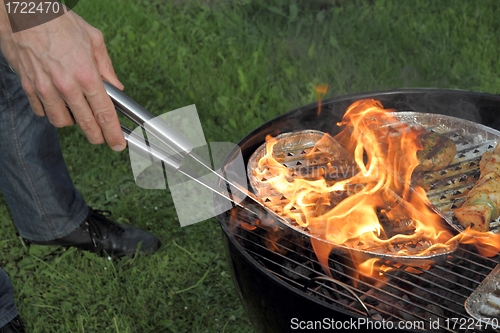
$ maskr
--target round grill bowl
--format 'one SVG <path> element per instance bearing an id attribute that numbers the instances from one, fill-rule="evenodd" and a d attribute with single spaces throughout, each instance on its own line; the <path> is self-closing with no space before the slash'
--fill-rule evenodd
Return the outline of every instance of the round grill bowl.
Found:
<path id="1" fill-rule="evenodd" d="M 323 100 L 319 116 L 317 103 L 299 107 L 265 123 L 251 132 L 238 143 L 246 164 L 252 154 L 265 140 L 266 135 L 275 136 L 284 132 L 308 130 L 316 130 L 330 133 L 333 137 L 341 129 L 335 124 L 340 121 L 347 107 L 356 100 L 370 98 L 379 100 L 384 107 L 402 111 L 424 112 L 447 115 L 472 121 L 500 130 L 500 96 L 490 94 L 456 90 L 424 89 L 403 89 L 398 90 L 364 93 Z M 296 323 L 300 321 L 321 321 L 325 320 L 348 321 L 362 316 L 322 301 L 275 275 L 252 256 L 248 252 L 235 237 L 228 222 L 229 214 L 222 214 L 217 217 L 221 225 L 226 253 L 233 279 L 252 325 L 257 332 L 298 332 Z M 229 161 L 239 152 L 231 151 L 225 161 Z"/>

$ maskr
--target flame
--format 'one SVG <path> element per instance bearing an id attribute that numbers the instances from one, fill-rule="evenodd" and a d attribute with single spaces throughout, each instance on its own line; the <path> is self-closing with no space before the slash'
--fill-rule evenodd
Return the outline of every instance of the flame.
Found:
<path id="1" fill-rule="evenodd" d="M 321 101 L 328 90 L 328 84 L 319 84 L 315 86 L 315 90 L 316 96 L 318 103 L 318 108 L 317 115 L 319 116 L 321 112 L 321 108 L 322 104 Z"/>
<path id="2" fill-rule="evenodd" d="M 441 217 L 429 208 L 425 190 L 418 186 L 411 188 L 412 173 L 419 164 L 417 152 L 423 148 L 418 137 L 422 130 L 400 122 L 376 100 L 360 100 L 350 105 L 339 125 L 345 127 L 335 138 L 346 150 L 345 154 L 350 156 L 358 171 L 350 177 L 332 184 L 325 179 L 324 172 L 313 179 L 294 177 L 289 169 L 279 162 L 273 152 L 278 140 L 267 137 L 266 154 L 258 162 L 264 182 L 289 200 L 281 214 L 297 222 L 299 226 L 306 228 L 312 236 L 311 243 L 324 270 L 329 274 L 328 257 L 337 244 L 343 248 L 372 251 L 383 250 L 398 256 L 424 256 L 433 252 L 445 251 L 458 242 L 480 245 L 478 250 L 491 256 L 500 251 L 500 235 L 476 232 L 469 230 L 455 237 L 443 226 Z M 390 268 L 374 258 L 369 259 L 358 257 L 359 251 L 351 251 L 351 256 L 358 272 L 362 275 L 380 280 L 380 272 Z M 327 86 L 317 86 L 318 95 L 326 92 Z M 421 268 L 429 267 L 429 262 L 424 260 Z M 326 140 L 321 139 L 315 146 L 325 144 Z"/>
<path id="3" fill-rule="evenodd" d="M 470 244 L 475 245 L 481 255 L 488 257 L 494 256 L 500 252 L 500 234 L 496 234 L 491 232 L 481 232 L 468 228 L 462 232 L 454 237 L 448 242 L 458 241 L 463 244 Z"/>

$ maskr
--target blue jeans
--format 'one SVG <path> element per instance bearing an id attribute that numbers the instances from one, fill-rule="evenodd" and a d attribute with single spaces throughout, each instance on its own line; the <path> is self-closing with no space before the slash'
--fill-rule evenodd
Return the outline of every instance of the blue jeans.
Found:
<path id="1" fill-rule="evenodd" d="M 19 79 L 11 70 L 0 52 L 0 190 L 3 194 L 13 218 L 14 223 L 20 235 L 28 240 L 45 241 L 64 237 L 79 226 L 87 217 L 88 207 L 80 194 L 74 187 L 67 170 L 61 151 L 56 129 L 51 125 L 46 117 L 39 117 L 33 113 Z M 0 269 L 0 328 L 18 315 L 14 303 L 11 285 L 6 274 Z"/>

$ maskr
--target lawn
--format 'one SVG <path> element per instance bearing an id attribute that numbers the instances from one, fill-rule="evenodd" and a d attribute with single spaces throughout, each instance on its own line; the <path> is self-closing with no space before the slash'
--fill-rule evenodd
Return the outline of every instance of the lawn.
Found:
<path id="1" fill-rule="evenodd" d="M 316 100 L 315 85 L 328 83 L 326 98 L 360 92 L 409 87 L 438 87 L 500 93 L 499 35 L 498 1 L 477 1 L 291 0 L 199 0 L 80 0 L 74 10 L 89 22 L 103 31 L 115 68 L 127 94 L 156 115 L 191 104 L 196 104 L 207 141 L 237 142 L 247 133 L 264 122 L 291 109 Z M 77 250 L 37 246 L 25 247 L 16 235 L 5 202 L 0 202 L 2 265 L 13 281 L 19 310 L 30 332 L 203 332 L 248 333 L 252 331 L 231 279 L 222 246 L 220 229 L 215 219 L 180 228 L 169 190 L 144 190 L 135 185 L 127 152 L 115 153 L 104 146 L 90 146 L 78 128 L 63 128 L 60 133 L 64 154 L 75 184 L 92 207 L 111 210 L 118 221 L 132 223 L 152 231 L 163 241 L 163 248 L 152 256 L 111 260 Z"/>

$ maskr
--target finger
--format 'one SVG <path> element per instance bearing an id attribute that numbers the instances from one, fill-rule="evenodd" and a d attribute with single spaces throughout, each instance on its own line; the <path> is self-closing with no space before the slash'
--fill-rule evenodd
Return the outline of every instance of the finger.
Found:
<path id="1" fill-rule="evenodd" d="M 88 103 L 94 113 L 95 119 L 102 130 L 102 133 L 107 144 L 115 151 L 122 151 L 126 146 L 126 142 L 122 132 L 120 124 L 113 104 L 110 98 L 107 94 L 101 81 L 96 85 L 97 91 L 86 95 Z"/>
<path id="2" fill-rule="evenodd" d="M 62 98 L 51 81 L 43 76 L 40 76 L 35 82 L 35 91 L 37 96 L 43 107 L 43 109 L 49 120 L 55 127 L 62 127 L 74 125 L 74 120 L 66 107 L 66 102 Z"/>
<path id="3" fill-rule="evenodd" d="M 91 108 L 86 100 L 84 91 L 78 81 L 71 80 L 63 75 L 54 75 L 52 82 L 59 95 L 65 102 L 67 106 L 65 114 L 70 117 L 72 122 L 76 122 L 82 130 L 91 144 L 100 144 L 104 142 L 104 138 L 101 129 L 97 123 Z M 95 78 L 98 75 L 92 69 L 81 67 L 79 72 L 77 74 L 76 78 L 80 77 L 82 82 L 89 82 L 96 81 Z M 102 84 L 100 80 L 98 82 Z"/>
<path id="4" fill-rule="evenodd" d="M 31 107 L 33 112 L 37 115 L 41 117 L 43 117 L 46 115 L 42 104 L 38 97 L 32 97 L 31 95 L 27 95 L 28 99 L 28 101 Z"/>
<path id="5" fill-rule="evenodd" d="M 86 136 L 88 141 L 92 144 L 99 144 L 104 143 L 104 137 L 102 131 L 95 118 L 91 108 L 83 95 L 77 95 L 67 101 L 68 106 L 76 122 L 82 130 Z"/>
<path id="6" fill-rule="evenodd" d="M 45 107 L 45 112 L 51 124 L 56 127 L 60 128 L 75 125 L 76 121 L 71 112 L 67 107 L 65 103 L 58 103 L 58 106 Z"/>
<path id="7" fill-rule="evenodd" d="M 33 86 L 25 80 L 22 80 L 22 85 L 23 89 L 25 92 L 33 112 L 37 115 L 42 117 L 45 116 L 45 112 L 42 104 L 36 93 L 36 92 Z"/>

